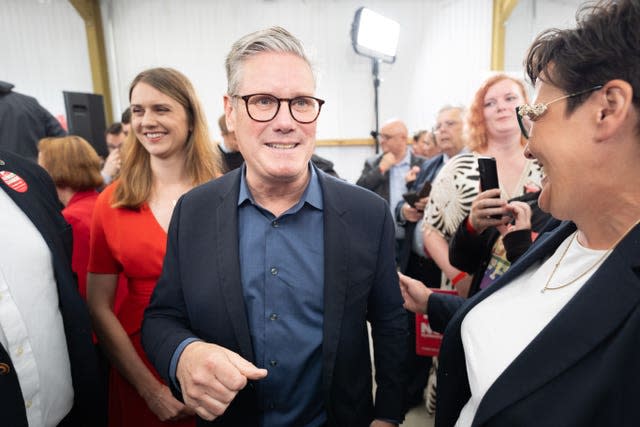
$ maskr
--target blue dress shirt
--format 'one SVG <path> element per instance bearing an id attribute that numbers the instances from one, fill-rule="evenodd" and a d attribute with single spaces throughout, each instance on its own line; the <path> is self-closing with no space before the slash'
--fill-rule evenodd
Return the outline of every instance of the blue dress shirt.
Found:
<path id="1" fill-rule="evenodd" d="M 324 264 L 323 213 L 322 191 L 314 169 L 310 166 L 311 180 L 299 202 L 277 218 L 273 214 L 256 204 L 247 186 L 244 174 L 242 175 L 238 203 L 240 265 L 243 291 L 255 357 L 255 364 L 269 372 L 266 378 L 256 383 L 259 403 L 262 414 L 262 427 L 272 427 L 288 425 L 305 426 L 322 426 L 326 421 L 322 391 L 322 363 Z"/>
<path id="2" fill-rule="evenodd" d="M 411 151 L 407 148 L 404 158 L 398 163 L 392 166 L 389 171 L 389 206 L 396 225 L 396 239 L 403 239 L 405 231 L 404 228 L 396 223 L 394 208 L 403 199 L 401 195 L 407 191 L 405 177 L 411 168 Z"/>

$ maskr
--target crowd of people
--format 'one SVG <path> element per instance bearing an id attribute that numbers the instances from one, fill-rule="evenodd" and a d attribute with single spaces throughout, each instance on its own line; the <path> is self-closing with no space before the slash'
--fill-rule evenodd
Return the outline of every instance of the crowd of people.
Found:
<path id="1" fill-rule="evenodd" d="M 6 240 L 0 251 L 0 391 L 3 421 L 12 426 L 112 427 L 207 426 L 399 426 L 410 408 L 424 402 L 435 412 L 435 426 L 631 426 L 640 423 L 634 399 L 640 352 L 640 189 L 640 2 L 618 0 L 583 9 L 575 29 L 549 30 L 535 38 L 524 63 L 536 97 L 531 101 L 523 82 L 505 74 L 494 74 L 481 84 L 468 106 L 444 105 L 438 111 L 433 129 L 410 133 L 402 119 L 385 121 L 378 135 L 382 152 L 366 160 L 356 186 L 339 179 L 330 161 L 314 154 L 317 121 L 325 101 L 315 96 L 316 78 L 301 41 L 280 26 L 249 33 L 232 44 L 225 63 L 228 84 L 218 124 L 224 141 L 212 145 L 202 106 L 188 77 L 173 68 L 151 68 L 138 73 L 129 87 L 129 104 L 121 120 L 104 131 L 109 155 L 102 160 L 87 140 L 66 133 L 34 99 L 14 92 L 11 85 L 0 81 L 0 135 L 11 142 L 0 147 L 0 233 Z M 445 335 L 437 359 L 416 354 L 416 328 L 427 313 L 430 328 Z M 494 188 L 487 188 L 482 161 L 493 161 L 498 176 Z"/>

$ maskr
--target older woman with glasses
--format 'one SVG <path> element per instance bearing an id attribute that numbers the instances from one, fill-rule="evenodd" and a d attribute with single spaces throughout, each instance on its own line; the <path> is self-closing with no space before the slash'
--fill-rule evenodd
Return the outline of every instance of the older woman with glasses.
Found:
<path id="1" fill-rule="evenodd" d="M 553 232 L 540 237 L 533 247 L 498 282 L 472 299 L 457 312 L 447 328 L 441 349 L 436 426 L 535 426 L 539 425 L 576 426 L 636 426 L 640 419 L 640 410 L 636 398 L 640 381 L 640 182 L 640 31 L 640 3 L 635 0 L 606 1 L 580 12 L 577 29 L 549 30 L 536 38 L 526 58 L 527 73 L 538 93 L 534 104 L 517 107 L 525 136 L 530 138 L 524 154 L 539 161 L 546 171 L 539 206 L 565 222 Z M 412 309 L 431 312 L 433 303 L 440 305 L 443 300 L 427 298 L 420 286 L 405 282 L 405 304 Z"/>

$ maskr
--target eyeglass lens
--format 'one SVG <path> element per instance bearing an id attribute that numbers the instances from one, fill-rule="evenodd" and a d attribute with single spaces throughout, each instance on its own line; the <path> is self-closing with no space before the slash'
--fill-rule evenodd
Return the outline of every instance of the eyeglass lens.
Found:
<path id="1" fill-rule="evenodd" d="M 283 99 L 279 99 L 274 96 L 266 94 L 258 94 L 245 97 L 241 97 L 245 100 L 249 116 L 254 120 L 264 122 L 272 120 L 278 113 L 282 101 L 287 101 L 290 113 L 295 120 L 301 123 L 310 123 L 316 120 L 320 112 L 321 104 L 318 100 L 312 97 L 301 96 L 293 98 L 289 100 Z"/>
<path id="2" fill-rule="evenodd" d="M 521 115 L 519 109 L 521 107 L 516 107 L 516 115 L 521 132 L 525 139 L 529 138 L 533 122 L 532 121 L 527 114 Z"/>

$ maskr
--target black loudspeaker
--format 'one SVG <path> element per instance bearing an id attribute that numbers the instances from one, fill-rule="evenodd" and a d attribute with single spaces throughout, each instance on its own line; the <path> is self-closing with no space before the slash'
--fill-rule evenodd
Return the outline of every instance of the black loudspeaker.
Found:
<path id="1" fill-rule="evenodd" d="M 104 158 L 108 155 L 105 133 L 106 129 L 103 96 L 95 94 L 63 91 L 67 119 L 68 131 L 69 135 L 77 135 L 82 137 L 88 141 L 94 148 L 98 154 Z"/>

